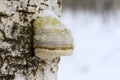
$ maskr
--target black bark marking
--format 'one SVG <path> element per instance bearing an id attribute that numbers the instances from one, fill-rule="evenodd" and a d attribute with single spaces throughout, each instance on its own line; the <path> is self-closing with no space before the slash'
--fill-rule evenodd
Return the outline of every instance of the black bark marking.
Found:
<path id="1" fill-rule="evenodd" d="M 40 11 L 43 10 L 45 9 L 39 8 Z"/>
<path id="2" fill-rule="evenodd" d="M 60 59 L 60 57 L 58 57 L 54 59 L 53 58 L 52 63 L 59 63 Z"/>
<path id="3" fill-rule="evenodd" d="M 57 5 L 58 3 L 58 7 L 61 7 L 62 5 L 62 1 L 58 0 Z"/>
<path id="4" fill-rule="evenodd" d="M 48 7 L 50 5 L 43 3 L 40 4 L 43 5 L 44 5 Z"/>
<path id="5" fill-rule="evenodd" d="M 18 23 L 14 22 L 13 22 L 11 34 L 13 34 L 15 31 L 16 30 L 18 29 Z"/>
<path id="6" fill-rule="evenodd" d="M 16 75 L 1 75 L 0 78 L 0 80 L 14 80 L 15 76 Z"/>
<path id="7" fill-rule="evenodd" d="M 18 12 L 30 14 L 35 14 L 35 12 L 30 12 L 26 10 L 15 10 Z"/>
<path id="8" fill-rule="evenodd" d="M 21 1 L 19 0 L 6 0 L 9 1 Z"/>
<path id="9" fill-rule="evenodd" d="M 27 4 L 27 6 L 33 7 L 37 7 L 36 3 L 35 5 L 33 5 Z"/>
<path id="10" fill-rule="evenodd" d="M 54 69 L 52 68 L 49 70 L 53 73 L 55 73 Z"/>
<path id="11" fill-rule="evenodd" d="M 1 19 L 2 17 L 6 18 L 10 17 L 8 15 L 2 12 L 0 12 L 0 21 L 1 23 Z"/>
<path id="12" fill-rule="evenodd" d="M 41 71 L 43 75 L 43 77 L 45 73 L 43 72 L 45 71 L 44 68 L 41 68 Z"/>
<path id="13" fill-rule="evenodd" d="M 45 62 L 47 61 L 42 60 L 40 62 L 43 66 L 48 64 Z"/>
<path id="14" fill-rule="evenodd" d="M 3 18 L 8 17 L 10 17 L 8 15 L 2 12 L 0 12 L 0 17 L 5 17 Z"/>

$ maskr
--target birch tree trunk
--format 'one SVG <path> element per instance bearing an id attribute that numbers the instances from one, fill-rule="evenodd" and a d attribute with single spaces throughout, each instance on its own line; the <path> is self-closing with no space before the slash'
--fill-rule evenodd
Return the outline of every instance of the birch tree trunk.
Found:
<path id="1" fill-rule="evenodd" d="M 57 15 L 60 17 L 61 13 L 61 0 L 0 0 L 0 80 L 57 80 L 57 71 L 58 67 L 57 67 L 59 62 L 59 58 L 57 58 L 50 60 L 43 60 L 36 57 L 35 57 L 34 53 L 33 44 L 33 34 L 32 21 L 41 14 L 41 12 L 47 9 L 54 11 L 56 14 Z"/>

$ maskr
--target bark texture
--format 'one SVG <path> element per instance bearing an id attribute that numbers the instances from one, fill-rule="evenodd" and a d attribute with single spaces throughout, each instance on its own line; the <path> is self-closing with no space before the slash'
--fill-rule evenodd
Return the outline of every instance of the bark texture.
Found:
<path id="1" fill-rule="evenodd" d="M 34 55 L 33 42 L 34 30 L 33 32 L 32 24 L 33 20 L 40 15 L 43 10 L 49 9 L 53 11 L 60 17 L 61 13 L 61 4 L 62 4 L 61 0 L 0 0 L 0 80 L 56 80 L 57 78 L 57 66 L 59 62 L 59 58 L 57 58 L 49 60 L 43 60 L 38 58 Z"/>

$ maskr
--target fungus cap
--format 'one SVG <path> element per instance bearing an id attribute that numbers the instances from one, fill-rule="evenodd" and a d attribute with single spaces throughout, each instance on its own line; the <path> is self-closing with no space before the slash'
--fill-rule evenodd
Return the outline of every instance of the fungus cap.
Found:
<path id="1" fill-rule="evenodd" d="M 40 58 L 53 58 L 63 56 L 68 56 L 72 54 L 73 52 L 73 47 L 74 49 L 73 43 L 73 39 L 70 31 L 60 20 L 60 19 L 53 16 L 48 15 L 46 16 L 42 16 L 38 18 L 33 22 L 34 32 L 34 51 L 36 56 Z"/>

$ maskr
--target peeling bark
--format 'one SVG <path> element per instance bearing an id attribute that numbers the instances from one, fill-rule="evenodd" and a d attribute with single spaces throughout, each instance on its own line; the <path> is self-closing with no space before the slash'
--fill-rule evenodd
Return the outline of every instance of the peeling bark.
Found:
<path id="1" fill-rule="evenodd" d="M 33 42 L 33 38 L 34 32 L 32 26 L 32 21 L 42 14 L 40 13 L 44 10 L 48 9 L 54 11 L 60 18 L 61 12 L 61 4 L 62 4 L 61 0 L 0 0 L 0 80 L 57 80 L 57 67 L 59 62 L 59 58 L 57 58 L 50 60 L 43 60 L 38 58 L 34 55 Z"/>

